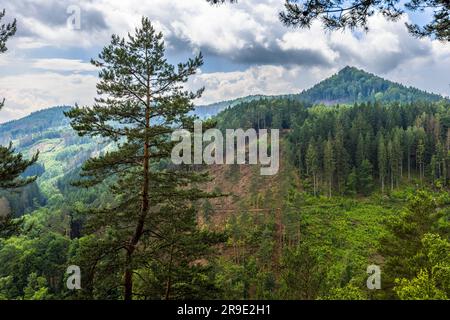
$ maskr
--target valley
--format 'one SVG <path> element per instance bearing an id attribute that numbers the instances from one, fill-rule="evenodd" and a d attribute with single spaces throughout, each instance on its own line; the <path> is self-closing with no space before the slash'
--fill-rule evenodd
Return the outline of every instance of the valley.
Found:
<path id="1" fill-rule="evenodd" d="M 158 269 L 139 269 L 143 277 L 134 279 L 142 297 L 157 299 L 164 296 L 167 282 L 173 286 L 168 298 L 179 299 L 381 299 L 402 297 L 402 286 L 393 289 L 399 278 L 415 272 L 391 267 L 393 262 L 407 266 L 418 245 L 431 232 L 445 240 L 450 231 L 450 102 L 446 98 L 397 85 L 354 68 L 345 68 L 334 76 L 298 95 L 274 97 L 256 97 L 230 102 L 209 112 L 202 110 L 199 115 L 212 114 L 218 129 L 280 129 L 280 167 L 277 175 L 260 175 L 260 165 L 197 165 L 191 170 L 210 174 L 205 191 L 221 196 L 196 201 L 193 210 L 200 237 L 212 243 L 212 250 L 203 251 L 205 242 L 198 243 L 202 253 L 193 258 L 188 251 L 178 258 L 161 254 Z M 15 216 L 24 218 L 25 233 L 0 241 L 0 297 L 11 299 L 30 298 L 88 298 L 115 299 L 121 296 L 120 290 L 109 288 L 110 264 L 121 257 L 114 254 L 102 263 L 100 252 L 117 235 L 90 233 L 89 212 L 114 203 L 116 199 L 108 191 L 108 180 L 90 189 L 72 185 L 79 179 L 82 165 L 91 157 L 105 156 L 116 150 L 115 144 L 105 140 L 77 136 L 65 114 L 71 107 L 57 107 L 34 113 L 25 118 L 0 125 L 2 141 L 11 140 L 18 151 L 30 156 L 39 151 L 39 161 L 25 174 L 38 176 L 36 182 L 24 188 L 21 198 L 2 191 L 0 206 L 3 215 L 15 211 Z M 88 280 L 89 292 L 69 292 L 62 287 L 65 265 L 71 263 L 92 268 Z M 425 223 L 417 216 L 423 212 L 440 212 L 431 221 L 423 225 L 413 243 L 407 245 L 393 258 L 391 250 L 409 239 L 396 224 L 408 229 L 411 223 Z M 366 287 L 367 267 L 374 264 L 387 269 L 384 290 L 371 290 Z M 436 278 L 436 292 L 447 291 Z M 96 257 L 97 264 L 91 266 L 85 255 Z M 168 279 L 166 268 L 171 265 L 172 270 Z M 30 262 L 21 267 L 23 257 Z M 107 223 L 109 217 L 97 217 Z M 186 272 L 191 282 L 185 283 Z M 327 103 L 339 101 L 340 105 Z"/>

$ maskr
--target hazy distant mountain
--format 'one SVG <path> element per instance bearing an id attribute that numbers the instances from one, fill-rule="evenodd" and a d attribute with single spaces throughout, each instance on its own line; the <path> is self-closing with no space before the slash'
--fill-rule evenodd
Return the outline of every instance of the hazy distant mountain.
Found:
<path id="1" fill-rule="evenodd" d="M 41 134 L 54 130 L 60 127 L 67 127 L 69 124 L 69 120 L 64 116 L 64 112 L 71 108 L 67 106 L 58 106 L 34 112 L 23 118 L 16 120 L 10 121 L 6 123 L 0 124 L 0 144 L 4 144 L 12 140 L 17 140 L 28 136 L 28 137 L 33 135 L 38 136 Z"/>
<path id="2" fill-rule="evenodd" d="M 223 101 L 207 105 L 202 105 L 196 106 L 195 110 L 195 114 L 202 118 L 207 118 L 213 116 L 217 114 L 221 111 L 229 107 L 232 107 L 238 104 L 243 102 L 247 102 L 255 100 L 262 98 L 266 98 L 269 96 L 259 95 L 255 95 L 251 96 L 248 96 L 231 100 Z"/>
<path id="3" fill-rule="evenodd" d="M 260 99 L 287 98 L 304 101 L 313 104 L 326 104 L 364 102 L 369 101 L 394 102 L 407 103 L 420 100 L 429 101 L 437 101 L 444 99 L 442 96 L 392 82 L 372 74 L 356 68 L 347 66 L 334 75 L 322 81 L 311 88 L 295 95 L 285 95 L 275 96 L 255 95 L 196 107 L 195 113 L 202 118 L 213 116 L 225 109 L 244 102 L 248 102 Z M 56 131 L 70 130 L 68 120 L 63 113 L 71 107 L 61 106 L 35 112 L 24 118 L 0 124 L 0 145 L 15 139 L 19 146 L 24 143 L 28 145 L 37 140 L 54 136 Z"/>
<path id="4" fill-rule="evenodd" d="M 339 103 L 352 104 L 356 102 L 364 102 L 377 100 L 381 102 L 393 102 L 408 103 L 419 100 L 430 101 L 438 101 L 445 98 L 437 94 L 431 93 L 411 87 L 407 87 L 353 67 L 347 66 L 334 75 L 322 81 L 310 88 L 298 94 L 292 95 L 266 96 L 262 95 L 250 96 L 233 100 L 220 102 L 208 105 L 196 107 L 196 113 L 201 117 L 208 117 L 216 114 L 230 106 L 234 106 L 242 102 L 246 102 L 262 98 L 280 98 L 287 97 L 296 99 L 313 104 L 324 104 L 329 105 Z"/>

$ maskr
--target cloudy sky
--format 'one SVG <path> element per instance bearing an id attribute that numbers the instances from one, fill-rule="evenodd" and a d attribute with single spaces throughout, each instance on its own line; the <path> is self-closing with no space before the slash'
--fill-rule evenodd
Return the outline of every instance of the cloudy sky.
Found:
<path id="1" fill-rule="evenodd" d="M 333 74 L 346 65 L 352 65 L 395 81 L 445 95 L 450 95 L 450 45 L 427 39 L 418 40 L 408 34 L 404 25 L 405 21 L 424 22 L 427 17 L 416 15 L 406 15 L 396 23 L 388 22 L 381 17 L 375 16 L 371 18 L 368 33 L 354 32 L 324 32 L 319 25 L 313 25 L 310 30 L 297 30 L 286 28 L 278 21 L 277 14 L 282 8 L 283 0 L 240 0 L 237 5 L 211 6 L 204 0 L 18 0 L 1 4 L 7 11 L 7 18 L 16 18 L 18 22 L 18 33 L 8 42 L 9 52 L 0 56 L 0 97 L 6 97 L 6 105 L 0 114 L 0 123 L 25 116 L 33 111 L 57 105 L 92 104 L 98 71 L 89 64 L 90 57 L 96 57 L 104 45 L 108 43 L 112 33 L 123 35 L 135 28 L 143 15 L 150 17 L 156 28 L 164 33 L 169 61 L 176 63 L 184 60 L 201 50 L 205 58 L 205 64 L 188 85 L 195 89 L 205 85 L 206 90 L 203 97 L 196 103 L 203 104 L 254 94 L 273 94 L 296 93 Z M 79 29 L 69 28 L 67 22 L 77 8 L 81 9 Z"/>

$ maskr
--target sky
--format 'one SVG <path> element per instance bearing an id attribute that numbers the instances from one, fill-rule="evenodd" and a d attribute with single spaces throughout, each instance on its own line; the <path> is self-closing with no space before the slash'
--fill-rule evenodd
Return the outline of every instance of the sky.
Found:
<path id="1" fill-rule="evenodd" d="M 390 22 L 377 15 L 370 18 L 368 32 L 350 31 L 325 32 L 319 23 L 313 24 L 310 29 L 302 30 L 284 27 L 278 19 L 278 13 L 282 8 L 284 0 L 242 0 L 233 5 L 211 6 L 204 0 L 17 0 L 0 3 L 7 13 L 5 21 L 17 18 L 18 32 L 7 44 L 9 50 L 0 56 L 0 97 L 6 97 L 5 107 L 0 113 L 0 123 L 23 117 L 34 111 L 58 105 L 91 105 L 95 96 L 98 70 L 89 63 L 110 40 L 112 34 L 125 36 L 139 25 L 142 16 L 149 17 L 157 30 L 164 33 L 168 60 L 173 63 L 184 61 L 201 51 L 206 62 L 187 85 L 192 89 L 205 88 L 203 96 L 194 103 L 201 105 L 256 94 L 271 95 L 297 93 L 332 75 L 348 64 L 391 80 L 446 96 L 450 96 L 450 45 L 435 40 L 414 38 L 406 31 L 405 22 L 427 22 L 428 14 L 405 14 L 398 22 Z"/>

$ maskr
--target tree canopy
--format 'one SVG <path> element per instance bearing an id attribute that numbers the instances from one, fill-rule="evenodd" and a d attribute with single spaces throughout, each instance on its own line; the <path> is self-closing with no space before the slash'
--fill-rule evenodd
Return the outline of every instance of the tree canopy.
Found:
<path id="1" fill-rule="evenodd" d="M 30 160 L 25 160 L 21 154 L 15 154 L 11 143 L 8 147 L 0 146 L 0 189 L 9 189 L 22 187 L 34 181 L 36 177 L 21 178 L 20 176 L 26 169 L 37 161 L 38 156 L 37 152 Z M 3 53 L 7 51 L 6 42 L 8 38 L 14 35 L 16 31 L 16 20 L 10 23 L 1 23 L 1 21 L 5 15 L 5 10 L 0 12 L 0 53 Z M 9 214 L 6 216 L 0 216 L 0 237 L 9 235 L 17 229 L 17 225 L 11 219 Z M 4 104 L 4 99 L 2 99 L 0 103 L 0 112 Z"/>
<path id="2" fill-rule="evenodd" d="M 208 243 L 205 237 L 197 232 L 192 202 L 211 195 L 198 188 L 197 184 L 208 179 L 205 174 L 168 165 L 173 144 L 170 138 L 171 132 L 177 128 L 193 128 L 194 117 L 188 114 L 194 109 L 192 100 L 200 96 L 203 89 L 193 92 L 184 89 L 183 85 L 203 63 L 201 54 L 175 66 L 167 62 L 165 55 L 165 46 L 162 33 L 156 32 L 148 18 L 142 18 L 141 26 L 126 38 L 113 35 L 110 44 L 105 47 L 93 64 L 101 69 L 97 86 L 99 96 L 94 107 L 76 107 L 66 112 L 71 119 L 71 126 L 82 136 L 99 136 L 115 144 L 112 150 L 88 160 L 84 165 L 78 186 L 90 187 L 106 182 L 115 200 L 105 206 L 92 208 L 88 221 L 91 230 L 104 230 L 104 232 L 95 232 L 95 236 L 106 242 L 105 251 L 95 248 L 90 263 L 95 263 L 98 255 L 118 261 L 109 272 L 115 272 L 117 277 L 123 272 L 123 298 L 130 301 L 136 293 L 147 294 L 135 288 L 136 274 L 142 277 L 153 276 L 166 283 L 165 294 L 167 299 L 174 294 L 172 287 L 176 277 L 176 270 L 183 273 L 195 255 L 190 252 L 197 241 Z M 108 286 L 103 283 L 97 282 L 100 286 Z M 204 251 L 197 250 L 196 255 Z"/>
<path id="3" fill-rule="evenodd" d="M 428 10 L 432 12 L 432 20 L 423 25 L 405 23 L 411 34 L 417 37 L 428 37 L 435 38 L 442 41 L 450 41 L 450 2 L 447 0 L 410 0 L 400 4 L 398 0 L 353 0 L 349 1 L 335 0 L 326 0 L 322 1 L 312 0 L 286 0 L 283 11 L 279 13 L 280 21 L 285 25 L 290 27 L 309 28 L 313 22 L 317 20 L 321 22 L 324 28 L 330 30 L 337 30 L 362 28 L 364 30 L 368 31 L 368 18 L 376 13 L 380 13 L 386 18 L 393 21 L 398 20 L 406 11 L 415 12 L 420 12 L 425 16 L 424 11 Z M 213 4 L 219 4 L 227 2 L 236 3 L 238 0 L 206 0 Z"/>

